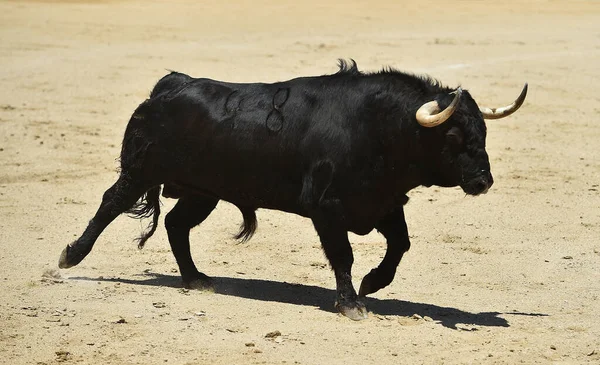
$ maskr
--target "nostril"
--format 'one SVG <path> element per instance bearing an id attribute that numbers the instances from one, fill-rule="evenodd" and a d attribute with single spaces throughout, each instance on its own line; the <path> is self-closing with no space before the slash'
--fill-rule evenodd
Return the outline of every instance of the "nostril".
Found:
<path id="1" fill-rule="evenodd" d="M 481 178 L 480 176 L 481 181 L 485 183 L 488 190 L 493 184 L 494 182 L 494 180 L 490 171 L 486 170 L 481 170 L 482 174 Z"/>
<path id="2" fill-rule="evenodd" d="M 489 187 L 488 183 L 486 179 L 481 179 L 477 182 L 477 186 L 478 190 L 483 191 L 488 189 Z"/>

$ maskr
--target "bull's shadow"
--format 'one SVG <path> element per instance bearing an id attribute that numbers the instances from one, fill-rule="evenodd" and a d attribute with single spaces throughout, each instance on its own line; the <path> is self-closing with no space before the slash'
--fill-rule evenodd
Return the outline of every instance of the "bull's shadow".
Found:
<path id="1" fill-rule="evenodd" d="M 324 311 L 335 312 L 333 305 L 335 290 L 309 285 L 254 279 L 223 277 L 213 277 L 217 294 L 232 296 L 264 301 L 270 301 L 300 305 L 317 307 Z M 388 299 L 366 298 L 365 303 L 369 311 L 378 315 L 409 316 L 416 314 L 423 316 L 428 316 L 448 328 L 457 329 L 457 324 L 462 324 L 495 327 L 509 327 L 508 321 L 498 316 L 504 314 L 538 316 L 546 316 L 542 314 L 486 312 L 472 313 L 449 307 L 443 307 L 425 303 L 412 302 L 394 299 Z M 179 276 L 161 274 L 148 272 L 140 275 L 141 279 L 71 277 L 71 280 L 83 280 L 117 282 L 138 285 L 181 287 L 181 280 Z"/>

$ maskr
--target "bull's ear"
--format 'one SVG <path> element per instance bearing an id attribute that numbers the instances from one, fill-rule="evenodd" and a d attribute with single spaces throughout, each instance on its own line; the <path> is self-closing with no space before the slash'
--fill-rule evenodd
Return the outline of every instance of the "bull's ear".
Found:
<path id="1" fill-rule="evenodd" d="M 448 143 L 454 147 L 458 147 L 462 146 L 464 140 L 464 136 L 462 131 L 457 127 L 451 127 L 446 134 L 446 138 L 448 142 Z"/>

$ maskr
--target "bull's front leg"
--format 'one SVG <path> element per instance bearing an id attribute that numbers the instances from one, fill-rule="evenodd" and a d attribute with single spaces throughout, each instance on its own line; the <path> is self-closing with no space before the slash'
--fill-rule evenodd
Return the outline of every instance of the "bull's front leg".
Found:
<path id="1" fill-rule="evenodd" d="M 313 223 L 321 241 L 324 252 L 330 263 L 335 275 L 337 288 L 335 307 L 344 315 L 354 320 L 361 320 L 367 318 L 367 311 L 364 304 L 360 301 L 351 281 L 351 269 L 353 262 L 353 255 L 351 246 L 348 237 L 347 231 L 330 219 L 319 219 L 313 218 Z"/>
<path id="2" fill-rule="evenodd" d="M 403 207 L 399 207 L 393 212 L 385 217 L 376 225 L 376 229 L 387 239 L 387 250 L 383 260 L 378 267 L 371 270 L 363 279 L 359 291 L 359 296 L 363 297 L 367 295 L 375 292 L 391 283 L 396 273 L 396 269 L 402 258 L 404 253 L 410 249 L 410 242 L 407 227 L 403 210 Z"/>

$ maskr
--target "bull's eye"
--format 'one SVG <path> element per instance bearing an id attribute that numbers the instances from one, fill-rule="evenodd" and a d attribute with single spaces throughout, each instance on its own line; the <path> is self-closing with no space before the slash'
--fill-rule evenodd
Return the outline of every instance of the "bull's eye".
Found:
<path id="1" fill-rule="evenodd" d="M 452 149 L 455 150 L 460 150 L 463 144 L 463 142 L 464 138 L 463 133 L 459 128 L 455 127 L 453 127 L 447 132 L 446 137 L 447 142 Z"/>

